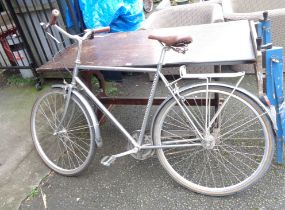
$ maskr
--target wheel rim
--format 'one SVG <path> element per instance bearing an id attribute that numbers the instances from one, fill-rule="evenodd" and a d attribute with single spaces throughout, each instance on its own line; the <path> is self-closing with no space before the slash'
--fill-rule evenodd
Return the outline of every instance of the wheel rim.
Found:
<path id="1" fill-rule="evenodd" d="M 68 108 L 66 117 L 59 128 L 59 123 L 64 111 L 64 93 L 59 91 L 54 91 L 43 96 L 35 105 L 32 117 L 32 134 L 35 145 L 41 157 L 48 166 L 59 173 L 68 175 L 71 174 L 75 174 L 83 170 L 88 163 L 91 155 L 92 155 L 93 143 L 93 134 L 90 118 L 76 97 L 71 97 L 70 103 Z"/>
<path id="2" fill-rule="evenodd" d="M 211 149 L 202 146 L 198 147 L 192 147 L 178 149 L 158 150 L 158 156 L 163 165 L 173 178 L 181 184 L 198 192 L 208 194 L 216 194 L 216 195 L 235 192 L 245 188 L 259 177 L 268 163 L 270 150 L 267 130 L 262 120 L 262 114 L 256 112 L 250 104 L 240 97 L 234 96 L 225 108 L 224 113 L 219 119 L 220 126 L 219 137 L 215 138 L 220 141 Z M 156 136 L 155 140 L 160 139 L 164 135 L 168 138 L 178 138 L 177 133 L 165 135 L 167 129 L 179 130 L 187 130 L 193 138 L 198 138 L 193 128 L 183 121 L 178 116 L 179 107 L 172 105 L 164 112 L 168 113 L 173 112 L 172 116 L 165 114 L 160 121 L 159 130 L 163 128 L 161 133 Z M 191 111 L 195 113 L 194 116 L 200 118 L 197 123 L 204 124 L 205 118 L 200 117 L 206 113 L 200 106 L 192 106 Z M 193 104 L 205 103 L 198 99 L 205 97 L 205 91 L 202 90 L 190 93 Z M 241 100 L 246 107 L 230 117 L 228 116 L 233 106 L 240 107 Z M 228 92 L 218 91 L 220 97 L 228 95 Z M 216 135 L 214 128 L 211 135 Z M 213 97 L 216 91 L 211 90 Z M 249 135 L 252 129 L 254 135 Z M 250 120 L 253 116 L 257 120 Z M 182 141 L 187 136 L 182 136 Z M 255 141 L 259 143 L 254 144 Z"/>

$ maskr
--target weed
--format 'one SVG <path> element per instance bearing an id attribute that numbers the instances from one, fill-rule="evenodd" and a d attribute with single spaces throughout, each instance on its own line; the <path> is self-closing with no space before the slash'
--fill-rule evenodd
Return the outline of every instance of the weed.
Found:
<path id="1" fill-rule="evenodd" d="M 14 74 L 16 75 L 11 75 L 11 76 L 7 78 L 7 81 L 8 85 L 13 86 L 21 87 L 24 86 L 30 86 L 35 84 L 35 80 L 31 78 L 28 79 L 24 78 L 23 78 L 19 75 L 18 75 Z"/>
<path id="2" fill-rule="evenodd" d="M 119 91 L 117 87 L 116 88 L 116 83 L 114 82 L 107 82 L 106 85 L 106 94 L 110 96 L 114 96 L 118 95 Z M 97 78 L 96 77 L 92 77 L 91 84 L 92 82 L 92 86 L 95 92 L 96 93 L 94 94 L 99 93 L 99 82 Z"/>
<path id="3" fill-rule="evenodd" d="M 31 193 L 30 191 L 29 197 L 34 198 L 38 196 L 39 192 L 40 192 L 38 187 L 34 186 L 36 187 L 33 187 Z"/>
<path id="4" fill-rule="evenodd" d="M 116 88 L 116 84 L 112 82 L 109 82 L 107 83 L 106 94 L 110 96 L 114 96 L 118 95 L 119 92 L 117 86 Z"/>
<path id="5" fill-rule="evenodd" d="M 98 88 L 99 90 L 99 81 L 98 80 L 94 75 L 91 80 L 92 86 L 93 88 L 97 90 Z"/>

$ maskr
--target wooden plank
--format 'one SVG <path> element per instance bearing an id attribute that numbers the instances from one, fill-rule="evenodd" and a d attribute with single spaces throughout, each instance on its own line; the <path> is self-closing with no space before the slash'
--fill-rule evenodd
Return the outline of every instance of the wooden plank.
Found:
<path id="1" fill-rule="evenodd" d="M 167 52 L 165 60 L 167 65 L 176 65 L 181 63 L 200 64 L 221 64 L 225 65 L 243 63 L 251 63 L 255 62 L 255 50 L 252 43 L 250 32 L 251 29 L 247 20 L 230 22 L 191 26 L 150 30 L 144 30 L 132 32 L 109 34 L 103 37 L 96 37 L 92 40 L 85 41 L 83 45 L 81 60 L 81 65 L 114 66 L 156 66 L 160 53 L 161 45 L 156 41 L 148 39 L 149 34 L 162 34 L 166 35 L 175 34 L 190 34 L 193 38 L 193 43 L 188 46 L 188 50 L 185 54 L 181 54 L 171 51 Z M 50 62 L 40 67 L 37 71 L 63 69 L 65 65 L 67 68 L 72 69 L 74 65 L 74 61 L 76 54 L 76 49 L 74 46 L 65 50 L 62 54 L 55 58 L 55 62 Z"/>

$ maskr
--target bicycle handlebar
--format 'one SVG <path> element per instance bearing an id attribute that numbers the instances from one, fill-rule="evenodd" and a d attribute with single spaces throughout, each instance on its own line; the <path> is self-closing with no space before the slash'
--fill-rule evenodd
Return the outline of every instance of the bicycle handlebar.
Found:
<path id="1" fill-rule="evenodd" d="M 94 29 L 87 29 L 83 32 L 85 32 L 85 36 L 84 34 L 83 39 L 86 39 L 90 34 L 90 39 L 93 39 L 94 38 L 94 34 L 98 33 L 109 32 L 110 32 L 110 27 L 108 26 L 106 27 L 105 27 Z"/>
<path id="2" fill-rule="evenodd" d="M 97 33 L 110 32 L 110 27 L 108 26 L 106 27 L 99 28 L 95 29 L 92 29 L 93 34 L 94 33 Z"/>
<path id="3" fill-rule="evenodd" d="M 77 56 L 76 58 L 75 63 L 80 63 L 80 55 L 82 46 L 82 42 L 88 38 L 93 38 L 95 33 L 109 32 L 110 31 L 110 27 L 105 27 L 94 29 L 87 29 L 83 32 L 85 32 L 83 36 L 69 34 L 69 33 L 56 24 L 58 16 L 60 15 L 60 12 L 57 10 L 55 8 L 52 12 L 51 18 L 49 22 L 50 23 L 44 24 L 46 23 L 41 23 L 42 26 L 44 26 L 46 33 L 56 41 L 59 43 L 61 43 L 51 34 L 46 30 L 52 26 L 60 33 L 73 40 L 76 40 L 78 43 L 78 47 Z"/>
<path id="4" fill-rule="evenodd" d="M 93 37 L 95 33 L 109 32 L 110 31 L 110 27 L 109 26 L 95 29 L 87 29 L 84 31 L 85 33 L 83 37 L 81 37 L 77 35 L 72 35 L 67 32 L 60 27 L 56 24 L 57 20 L 57 19 L 60 14 L 59 10 L 55 9 L 53 11 L 52 9 L 52 14 L 49 23 L 48 22 L 45 26 L 45 30 L 47 30 L 49 27 L 54 26 L 58 31 L 71 39 L 77 40 L 78 41 L 82 41 L 86 39 L 90 36 Z M 42 24 L 44 24 L 43 22 Z"/>

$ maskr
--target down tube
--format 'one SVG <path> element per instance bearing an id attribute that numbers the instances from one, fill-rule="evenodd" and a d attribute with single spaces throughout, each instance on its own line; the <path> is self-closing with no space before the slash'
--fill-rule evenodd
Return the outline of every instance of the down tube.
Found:
<path id="1" fill-rule="evenodd" d="M 76 82 L 85 90 L 88 95 L 102 111 L 117 127 L 127 138 L 135 147 L 139 147 L 139 145 L 137 143 L 128 132 L 109 111 L 100 101 L 85 85 L 78 77 L 75 77 Z"/>

